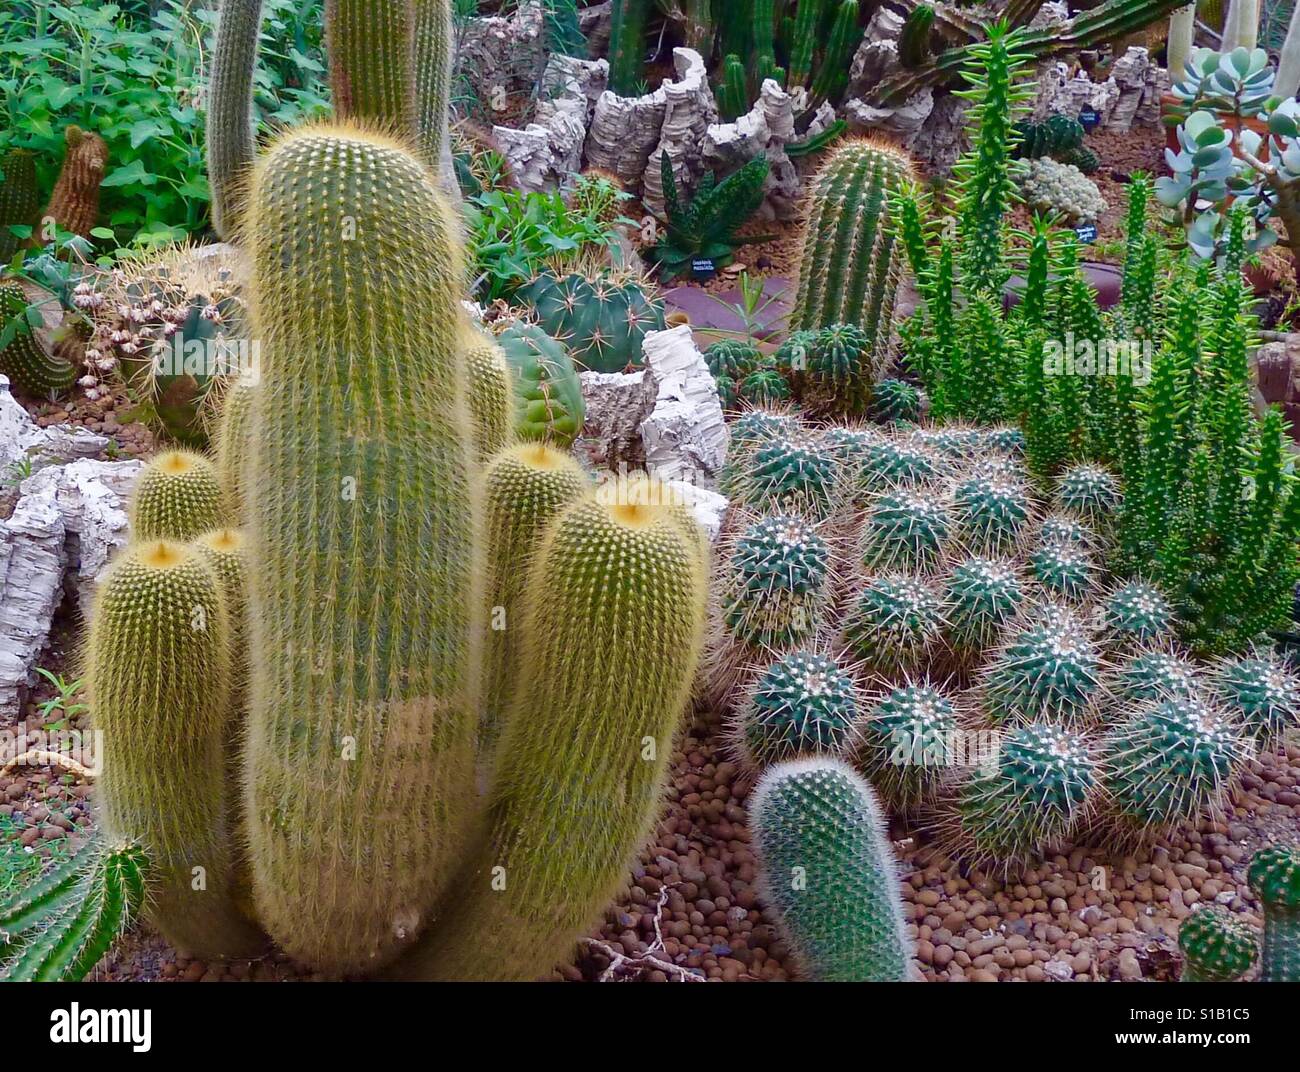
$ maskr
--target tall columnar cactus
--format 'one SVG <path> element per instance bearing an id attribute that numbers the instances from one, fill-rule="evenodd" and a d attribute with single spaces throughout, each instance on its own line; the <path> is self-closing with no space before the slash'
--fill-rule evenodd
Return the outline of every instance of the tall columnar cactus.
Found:
<path id="1" fill-rule="evenodd" d="M 108 159 L 108 145 L 101 136 L 70 125 L 65 131 L 66 154 L 55 186 L 43 216 L 42 231 L 50 220 L 60 230 L 88 238 L 97 221 L 99 208 L 99 189 L 104 178 Z"/>
<path id="2" fill-rule="evenodd" d="M 621 95 L 631 95 L 642 80 L 646 47 L 646 33 L 651 0 L 614 0 L 609 50 L 610 72 L 610 88 Z"/>
<path id="3" fill-rule="evenodd" d="M 260 934 L 240 913 L 234 901 L 233 824 L 238 813 L 226 790 L 225 763 L 233 675 L 230 612 L 220 581 L 202 554 L 181 544 L 156 540 L 128 547 L 100 583 L 90 629 L 87 678 L 93 721 L 103 740 L 102 772 L 96 787 L 104 828 L 115 837 L 139 841 L 153 861 L 154 877 L 150 916 L 166 936 L 182 948 L 199 956 L 249 956 L 260 947 Z"/>
<path id="4" fill-rule="evenodd" d="M 215 434 L 215 464 L 218 480 L 225 497 L 225 511 L 231 521 L 242 526 L 246 521 L 248 492 L 244 475 L 251 437 L 251 424 L 257 388 L 252 381 L 241 378 L 230 386 L 222 402 L 220 415 Z"/>
<path id="5" fill-rule="evenodd" d="M 14 335 L 10 342 L 0 350 L 0 372 L 7 376 L 18 389 L 39 399 L 52 399 L 70 390 L 77 378 L 78 366 L 47 351 L 33 331 L 26 317 L 28 301 L 22 286 L 15 280 L 2 280 L 0 284 L 0 332 L 12 322 L 17 321 Z"/>
<path id="6" fill-rule="evenodd" d="M 1184 7 L 1178 8 L 1170 17 L 1167 41 L 1167 68 L 1173 81 L 1182 78 L 1184 69 L 1194 44 L 1196 13 L 1196 3 L 1189 3 Z"/>
<path id="7" fill-rule="evenodd" d="M 913 952 L 905 931 L 897 868 L 882 811 L 869 785 L 842 761 L 819 757 L 777 764 L 764 773 L 751 799 L 751 828 L 760 865 L 760 887 L 763 900 L 774 909 L 803 974 L 820 981 L 906 981 Z"/>
<path id="8" fill-rule="evenodd" d="M 1183 921 L 1179 928 L 1178 944 L 1185 958 L 1180 982 L 1231 982 L 1240 979 L 1254 964 L 1257 952 L 1255 931 L 1242 918 L 1221 905 L 1211 904 L 1196 907 Z"/>
<path id="9" fill-rule="evenodd" d="M 1249 884 L 1264 906 L 1264 931 L 1261 982 L 1300 982 L 1300 847 L 1273 845 L 1257 852 L 1251 860 L 1247 875 Z"/>
<path id="10" fill-rule="evenodd" d="M 187 450 L 173 449 L 155 457 L 140 475 L 132 497 L 130 517 L 132 539 L 137 542 L 160 539 L 186 542 L 209 530 L 223 526 L 229 519 L 226 508 L 226 498 L 215 467 L 205 456 Z"/>
<path id="11" fill-rule="evenodd" d="M 702 642 L 707 578 L 707 542 L 688 511 L 672 502 L 669 489 L 643 478 L 613 481 L 567 507 L 553 522 L 531 567 L 521 627 L 523 642 L 490 802 L 488 842 L 460 878 L 453 903 L 418 956 L 411 958 L 411 973 L 445 980 L 533 980 L 571 955 L 578 937 L 599 918 L 657 817 L 673 736 L 685 710 Z"/>
<path id="12" fill-rule="evenodd" d="M 416 100 L 414 90 L 414 37 L 416 0 L 326 0 L 325 23 L 332 101 L 339 119 L 352 119 L 390 125 L 408 135 L 416 130 Z"/>
<path id="13" fill-rule="evenodd" d="M 474 446 L 456 341 L 462 273 L 452 215 L 428 169 L 402 144 L 348 126 L 322 125 L 286 134 L 254 171 L 247 226 L 253 270 L 253 321 L 265 355 L 249 463 L 249 531 L 255 551 L 251 590 L 252 697 L 248 749 L 250 850 L 258 915 L 283 949 L 327 971 L 374 969 L 414 936 L 449 879 L 474 820 L 474 744 L 480 684 L 471 669 L 484 624 L 479 501 L 472 475 Z M 413 836 L 392 836 L 397 818 Z"/>
<path id="14" fill-rule="evenodd" d="M 0 158 L 0 169 L 4 177 L 0 181 L 0 265 L 7 264 L 24 240 L 10 230 L 10 226 L 30 226 L 34 223 L 39 205 L 34 155 L 24 150 L 12 150 Z"/>
<path id="15" fill-rule="evenodd" d="M 805 0 L 797 5 L 789 60 L 787 65 L 788 81 L 791 87 L 806 85 L 813 72 L 815 54 L 819 40 L 822 20 L 826 7 L 827 0 Z"/>
<path id="16" fill-rule="evenodd" d="M 468 323 L 461 327 L 461 354 L 467 376 L 468 400 L 478 460 L 484 462 L 506 446 L 514 437 L 514 397 L 510 371 L 503 350 L 491 337 Z"/>
<path id="17" fill-rule="evenodd" d="M 413 69 L 417 144 L 423 159 L 440 177 L 442 187 L 449 198 L 459 196 L 451 154 L 449 129 L 451 92 L 455 59 L 455 36 L 451 0 L 414 0 L 413 43 L 414 54 Z"/>
<path id="18" fill-rule="evenodd" d="M 224 0 L 219 9 L 216 39 L 212 54 L 212 71 L 207 94 L 206 140 L 208 177 L 212 195 L 211 208 L 213 228 L 221 238 L 230 238 L 237 227 L 241 202 L 246 191 L 247 171 L 252 165 L 255 148 L 252 111 L 253 101 L 253 82 L 262 17 L 263 0 Z"/>
<path id="19" fill-rule="evenodd" d="M 810 330 L 848 322 L 870 333 L 873 359 L 866 363 L 873 374 L 886 364 L 889 352 L 896 291 L 903 269 L 903 254 L 891 215 L 890 198 L 913 176 L 907 153 L 885 142 L 861 139 L 843 144 L 832 153 L 813 182 L 804 239 L 798 295 L 790 320 L 791 330 Z"/>
<path id="20" fill-rule="evenodd" d="M 480 754 L 488 752 L 498 737 L 524 638 L 523 601 L 529 566 L 549 522 L 586 490 L 591 482 L 573 457 L 542 443 L 525 443 L 508 448 L 493 458 L 486 472 L 486 533 L 490 549 L 490 577 L 488 593 L 490 612 L 485 675 L 486 694 Z"/>

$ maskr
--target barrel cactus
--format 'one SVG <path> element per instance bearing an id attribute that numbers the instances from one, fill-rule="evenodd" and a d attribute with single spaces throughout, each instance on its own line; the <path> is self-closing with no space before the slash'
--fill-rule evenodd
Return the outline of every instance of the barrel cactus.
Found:
<path id="1" fill-rule="evenodd" d="M 922 396 L 919 388 L 904 380 L 885 377 L 873 386 L 869 414 L 871 419 L 885 425 L 914 423 L 921 418 Z"/>
<path id="2" fill-rule="evenodd" d="M 1012 479 L 973 477 L 959 482 L 955 488 L 952 500 L 952 511 L 958 539 L 964 548 L 978 554 L 1002 555 L 1014 552 L 1025 536 L 1031 516 L 1031 505 L 1025 487 Z"/>
<path id="3" fill-rule="evenodd" d="M 79 375 L 78 367 L 48 351 L 34 332 L 27 316 L 28 300 L 22 286 L 15 280 L 1 280 L 0 285 L 0 331 L 6 331 L 12 326 L 13 336 L 9 342 L 0 348 L 0 372 L 7 376 L 18 389 L 38 399 L 53 399 L 69 391 Z"/>
<path id="4" fill-rule="evenodd" d="M 1103 668 L 1099 651 L 1081 623 L 1062 607 L 1053 607 L 1049 613 L 1029 612 L 992 656 L 980 676 L 979 687 L 986 714 L 999 723 L 1031 722 L 1043 718 L 1059 721 L 1076 721 L 1085 717 L 1100 690 Z"/>
<path id="5" fill-rule="evenodd" d="M 132 498 L 130 516 L 132 538 L 137 541 L 160 539 L 186 542 L 209 530 L 222 527 L 230 520 L 227 510 L 227 499 L 213 463 L 203 455 L 188 450 L 172 449 L 154 457 L 139 476 Z"/>
<path id="6" fill-rule="evenodd" d="M 947 504 L 932 494 L 917 490 L 900 489 L 881 494 L 868 508 L 860 540 L 860 559 L 870 569 L 927 570 L 936 567 L 947 547 L 953 527 L 951 512 Z"/>
<path id="7" fill-rule="evenodd" d="M 467 394 L 478 460 L 484 462 L 506 446 L 513 437 L 514 401 L 510 370 L 501 347 L 483 332 L 468 323 L 461 328 L 461 351 L 468 379 Z"/>
<path id="8" fill-rule="evenodd" d="M 943 458 L 932 451 L 910 442 L 890 438 L 872 442 L 861 454 L 859 483 L 866 491 L 882 491 L 900 488 L 915 488 L 939 477 L 945 470 Z"/>
<path id="9" fill-rule="evenodd" d="M 1272 845 L 1259 851 L 1252 857 L 1247 874 L 1249 885 L 1264 906 L 1264 928 L 1261 982 L 1300 982 L 1300 846 Z"/>
<path id="10" fill-rule="evenodd" d="M 1117 700 L 1135 702 L 1155 699 L 1168 696 L 1190 698 L 1202 694 L 1207 686 L 1196 663 L 1183 655 L 1171 650 L 1156 649 L 1136 653 L 1120 662 L 1114 669 L 1110 682 L 1111 691 Z"/>
<path id="11" fill-rule="evenodd" d="M 953 699 L 945 690 L 928 683 L 908 681 L 885 691 L 871 700 L 855 725 L 847 754 L 854 766 L 863 773 L 890 806 L 904 811 L 916 808 L 935 794 L 952 762 L 952 747 L 958 731 L 958 715 Z"/>
<path id="12" fill-rule="evenodd" d="M 844 641 L 869 670 L 885 674 L 915 669 L 929 650 L 941 639 L 946 624 L 940 595 L 933 586 L 923 579 L 905 575 L 885 574 L 870 578 L 855 596 L 844 626 Z"/>
<path id="13" fill-rule="evenodd" d="M 1121 494 L 1119 483 L 1114 476 L 1098 466 L 1085 464 L 1072 467 L 1062 474 L 1057 485 L 1055 501 L 1057 506 L 1066 513 L 1091 524 L 1105 524 L 1113 515 L 1119 505 Z"/>
<path id="14" fill-rule="evenodd" d="M 1173 610 L 1168 600 L 1155 586 L 1139 581 L 1132 581 L 1122 585 L 1104 597 L 1102 605 L 1102 624 L 1110 642 L 1119 646 L 1146 645 L 1169 635 L 1173 619 Z"/>
<path id="15" fill-rule="evenodd" d="M 1025 586 L 1015 566 L 1009 561 L 976 556 L 957 561 L 943 581 L 943 599 L 948 625 L 948 636 L 954 650 L 969 657 L 977 657 L 997 642 L 1003 630 L 1016 616 L 1025 601 Z"/>
<path id="16" fill-rule="evenodd" d="M 1033 574 L 1049 595 L 1077 602 L 1089 598 L 1098 586 L 1097 571 L 1090 554 L 1076 545 L 1064 544 L 1047 544 L 1034 551 L 1030 557 Z"/>
<path id="17" fill-rule="evenodd" d="M 1287 732 L 1300 726 L 1300 681 L 1283 660 L 1266 651 L 1256 651 L 1253 655 L 1225 659 L 1216 666 L 1212 678 L 1214 688 L 1225 704 L 1241 721 L 1250 735 L 1261 745 L 1268 746 L 1280 741 Z"/>
<path id="18" fill-rule="evenodd" d="M 531 307 L 542 329 L 565 344 L 572 358 L 590 371 L 610 373 L 642 365 L 642 342 L 648 332 L 664 330 L 665 319 L 662 301 L 649 283 L 635 279 L 621 279 L 610 276 L 589 279 L 576 273 L 561 277 L 545 273 L 520 289 L 516 297 Z"/>
<path id="19" fill-rule="evenodd" d="M 1257 954 L 1257 937 L 1255 931 L 1240 917 L 1218 903 L 1196 906 L 1179 926 L 1178 943 L 1184 958 L 1183 970 L 1179 980 L 1186 982 L 1232 982 L 1238 980 L 1254 965 Z"/>
<path id="20" fill-rule="evenodd" d="M 840 465 L 832 452 L 809 437 L 792 438 L 776 437 L 758 446 L 747 456 L 743 471 L 734 483 L 734 496 L 740 505 L 761 511 L 797 514 L 818 521 L 825 519 L 839 506 L 841 482 Z"/>

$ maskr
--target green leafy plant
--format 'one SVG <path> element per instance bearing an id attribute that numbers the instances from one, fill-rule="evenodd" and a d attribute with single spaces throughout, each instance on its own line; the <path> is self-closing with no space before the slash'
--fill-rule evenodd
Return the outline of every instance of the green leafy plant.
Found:
<path id="1" fill-rule="evenodd" d="M 731 263 L 737 246 L 746 242 L 763 241 L 761 236 L 738 237 L 736 232 L 762 204 L 770 163 L 764 155 L 756 158 L 719 183 L 711 171 L 702 178 L 689 203 L 683 206 L 670 156 L 663 152 L 661 162 L 666 218 L 664 231 L 650 255 L 667 281 L 695 270 L 697 262 L 703 262 L 709 271 L 720 269 Z"/>

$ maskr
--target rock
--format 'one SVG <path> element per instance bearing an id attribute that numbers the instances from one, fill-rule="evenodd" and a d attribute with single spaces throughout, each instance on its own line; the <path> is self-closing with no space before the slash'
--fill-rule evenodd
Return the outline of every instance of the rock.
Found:
<path id="1" fill-rule="evenodd" d="M 1111 79 L 1119 90 L 1119 95 L 1106 121 L 1106 128 L 1123 132 L 1130 130 L 1137 112 L 1143 101 L 1147 88 L 1147 75 L 1150 62 L 1148 49 L 1131 45 L 1111 67 Z"/>
<path id="2" fill-rule="evenodd" d="M 509 93 L 532 88 L 536 78 L 544 37 L 544 20 L 543 7 L 539 0 L 525 0 L 508 16 L 477 17 L 467 19 L 458 47 L 458 69 L 464 72 L 480 99 L 490 102 L 502 91 Z"/>
<path id="3" fill-rule="evenodd" d="M 711 491 L 725 459 L 727 436 L 722 409 L 713 377 L 695 343 L 688 324 L 664 331 L 648 333 L 642 346 L 648 371 L 656 380 L 657 394 L 654 408 L 641 424 L 640 429 L 647 469 L 662 479 L 684 481 Z"/>
<path id="4" fill-rule="evenodd" d="M 693 189 L 703 172 L 699 162 L 705 154 L 706 134 L 719 118 L 705 63 L 697 51 L 677 47 L 672 54 L 676 81 L 665 81 L 661 87 L 665 104 L 659 140 L 647 161 L 642 180 L 643 192 L 642 200 L 651 211 L 662 214 L 664 207 L 662 176 L 662 155 L 666 153 L 672 162 L 679 188 Z"/>
<path id="5" fill-rule="evenodd" d="M 702 528 L 706 531 L 711 542 L 716 540 L 721 531 L 729 501 L 725 496 L 689 483 L 674 480 L 668 481 L 666 485 L 681 504 L 689 508 Z"/>
<path id="6" fill-rule="evenodd" d="M 657 396 L 656 382 L 644 370 L 633 373 L 599 373 L 585 372 L 580 375 L 585 405 L 585 424 L 577 448 L 578 452 L 588 458 L 595 467 L 612 470 L 644 468 L 645 460 L 640 434 L 641 423 L 653 410 Z"/>
<path id="7" fill-rule="evenodd" d="M 1137 981 L 1143 978 L 1141 967 L 1135 952 L 1132 948 L 1125 948 L 1120 953 L 1118 960 L 1119 978 L 1124 981 Z"/>
<path id="8" fill-rule="evenodd" d="M 1300 396 L 1300 384 L 1296 383 L 1295 371 L 1300 350 L 1300 335 L 1288 335 L 1282 340 L 1265 343 L 1258 348 L 1253 358 L 1258 386 L 1265 402 L 1278 403 L 1294 401 Z"/>
<path id="9" fill-rule="evenodd" d="M 766 187 L 766 214 L 781 219 L 792 219 L 797 213 L 802 192 L 799 173 L 786 151 L 787 144 L 802 139 L 795 131 L 796 100 L 774 80 L 768 79 L 762 85 L 759 98 L 749 112 L 730 123 L 709 125 L 703 145 L 705 163 L 720 172 L 732 171 L 751 160 L 766 155 L 771 168 Z M 810 136 L 818 131 L 810 127 Z"/>

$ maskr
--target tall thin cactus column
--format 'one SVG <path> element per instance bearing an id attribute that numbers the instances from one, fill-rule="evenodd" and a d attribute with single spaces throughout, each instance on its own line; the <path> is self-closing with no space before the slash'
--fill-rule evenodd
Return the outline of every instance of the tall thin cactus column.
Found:
<path id="1" fill-rule="evenodd" d="M 221 238 L 230 238 L 236 228 L 241 196 L 254 155 L 253 104 L 253 81 L 262 16 L 263 0 L 226 0 L 221 4 L 209 86 L 206 128 L 207 166 L 212 195 L 212 226 Z"/>
<path id="2" fill-rule="evenodd" d="M 414 86 L 414 40 L 417 21 L 416 0 L 326 0 L 325 21 L 332 99 L 337 117 L 391 124 L 403 131 L 416 130 L 417 113 Z"/>
<path id="3" fill-rule="evenodd" d="M 651 0 L 614 0 L 609 51 L 610 73 L 610 88 L 621 95 L 632 95 L 642 78 L 646 45 L 646 31 Z"/>
<path id="4" fill-rule="evenodd" d="M 1176 80 L 1180 79 L 1194 43 L 1196 11 L 1196 5 L 1193 3 L 1177 10 L 1171 15 L 1168 33 L 1167 66 L 1171 79 Z"/>
<path id="5" fill-rule="evenodd" d="M 1293 8 L 1286 36 L 1281 49 L 1277 76 L 1274 83 L 1273 93 L 1284 98 L 1295 96 L 1300 89 L 1300 3 Z"/>
<path id="6" fill-rule="evenodd" d="M 421 153 L 427 164 L 436 169 L 445 193 L 450 197 L 459 197 L 450 145 L 449 122 L 452 79 L 455 62 L 452 8 L 451 0 L 415 0 L 414 37 L 414 86 L 418 140 Z"/>

